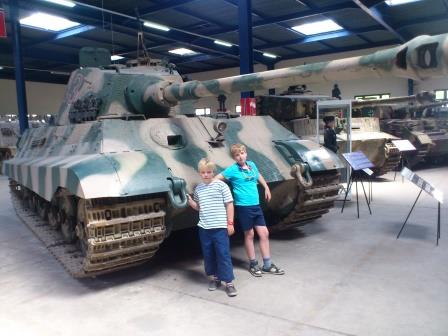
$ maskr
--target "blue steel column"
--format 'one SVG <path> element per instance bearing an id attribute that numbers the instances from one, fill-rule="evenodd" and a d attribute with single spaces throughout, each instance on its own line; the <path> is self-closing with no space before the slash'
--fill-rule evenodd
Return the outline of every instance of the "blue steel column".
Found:
<path id="1" fill-rule="evenodd" d="M 275 68 L 275 64 L 273 63 L 268 63 L 267 66 L 267 70 L 274 70 Z M 275 95 L 275 88 L 271 88 L 268 90 L 268 94 L 271 95 Z"/>
<path id="2" fill-rule="evenodd" d="M 408 93 L 409 97 L 410 95 L 414 95 L 414 81 L 412 79 L 408 79 Z"/>
<path id="3" fill-rule="evenodd" d="M 15 73 L 16 84 L 17 98 L 18 112 L 20 129 L 21 135 L 28 128 L 27 105 L 25 84 L 23 66 L 20 23 L 18 17 L 18 5 L 17 0 L 10 0 L 10 16 L 13 32 L 13 37 Z"/>
<path id="4" fill-rule="evenodd" d="M 253 73 L 253 58 L 252 35 L 252 15 L 251 0 L 240 0 L 238 5 L 239 17 L 239 39 L 240 61 L 240 74 Z M 241 99 L 246 98 L 253 97 L 253 92 L 241 92 Z"/>

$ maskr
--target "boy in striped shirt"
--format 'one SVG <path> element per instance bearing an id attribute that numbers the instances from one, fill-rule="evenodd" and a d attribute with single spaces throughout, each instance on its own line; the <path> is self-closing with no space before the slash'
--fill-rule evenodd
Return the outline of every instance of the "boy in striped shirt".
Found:
<path id="1" fill-rule="evenodd" d="M 198 170 L 203 182 L 198 185 L 195 189 L 193 199 L 188 195 L 188 202 L 191 207 L 199 212 L 199 234 L 204 260 L 205 271 L 209 279 L 209 285 L 208 289 L 211 291 L 215 290 L 221 285 L 221 281 L 226 282 L 226 294 L 231 297 L 238 295 L 232 281 L 234 280 L 233 269 L 230 253 L 229 236 L 234 233 L 233 220 L 234 213 L 233 200 L 229 187 L 223 182 L 214 178 L 215 164 L 204 157 L 198 164 Z"/>

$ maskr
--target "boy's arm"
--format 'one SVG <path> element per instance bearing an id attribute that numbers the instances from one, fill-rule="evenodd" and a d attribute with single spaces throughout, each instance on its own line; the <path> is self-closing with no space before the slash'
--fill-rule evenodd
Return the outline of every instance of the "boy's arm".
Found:
<path id="1" fill-rule="evenodd" d="M 260 172 L 259 174 L 258 181 L 263 187 L 265 191 L 265 198 L 268 203 L 271 199 L 271 195 L 269 187 Z"/>
<path id="2" fill-rule="evenodd" d="M 221 173 L 217 175 L 216 174 L 215 178 L 220 180 L 222 181 L 226 181 L 226 179 L 222 173 Z"/>
<path id="3" fill-rule="evenodd" d="M 197 202 L 194 200 L 193 199 L 188 193 L 187 195 L 187 199 L 189 206 L 193 208 L 194 210 L 199 211 L 199 206 L 198 202 Z"/>
<path id="4" fill-rule="evenodd" d="M 227 216 L 227 225 L 228 235 L 230 236 L 234 234 L 234 207 L 233 202 L 232 202 L 225 203 L 225 204 Z"/>

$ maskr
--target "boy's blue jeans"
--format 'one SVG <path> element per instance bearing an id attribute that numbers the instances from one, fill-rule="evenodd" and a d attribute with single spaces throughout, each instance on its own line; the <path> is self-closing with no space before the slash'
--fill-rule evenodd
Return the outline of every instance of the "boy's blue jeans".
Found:
<path id="1" fill-rule="evenodd" d="M 231 259 L 229 239 L 227 229 L 204 229 L 199 226 L 199 234 L 204 260 L 204 265 L 207 276 L 215 275 L 220 280 L 226 282 L 230 282 L 234 279 L 233 268 Z"/>

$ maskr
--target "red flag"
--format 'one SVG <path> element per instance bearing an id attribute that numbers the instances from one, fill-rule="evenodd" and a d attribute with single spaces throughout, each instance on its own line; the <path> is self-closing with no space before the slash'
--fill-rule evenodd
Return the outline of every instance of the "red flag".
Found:
<path id="1" fill-rule="evenodd" d="M 5 13 L 3 9 L 0 9 L 0 38 L 5 38 L 7 37 L 6 32 L 5 15 Z"/>

